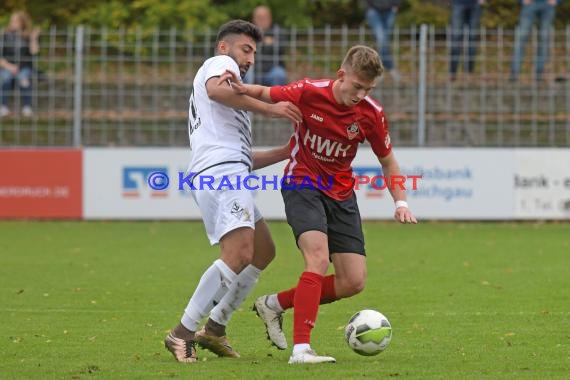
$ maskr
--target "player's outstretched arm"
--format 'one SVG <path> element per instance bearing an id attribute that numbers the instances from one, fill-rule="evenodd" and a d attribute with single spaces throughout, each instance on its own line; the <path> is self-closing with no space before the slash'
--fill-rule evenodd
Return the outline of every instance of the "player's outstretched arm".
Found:
<path id="1" fill-rule="evenodd" d="M 250 96 L 256 99 L 258 99 L 267 103 L 274 103 L 270 96 L 270 87 L 260 85 L 246 84 L 240 81 L 238 77 L 231 70 L 227 70 L 220 78 L 220 82 L 227 81 L 235 92 L 241 94 Z"/>
<path id="2" fill-rule="evenodd" d="M 394 218 L 401 223 L 406 224 L 410 223 L 414 224 L 418 223 L 416 218 L 408 207 L 406 199 L 405 184 L 404 184 L 399 165 L 392 151 L 388 156 L 379 158 L 388 186 L 391 195 L 396 205 L 396 209 L 394 214 Z"/>
<path id="3" fill-rule="evenodd" d="M 302 115 L 298 107 L 290 102 L 267 103 L 243 94 L 238 93 L 232 89 L 232 87 L 228 81 L 223 81 L 219 78 L 213 77 L 207 81 L 206 86 L 208 97 L 213 100 L 232 108 L 239 109 L 256 113 L 262 114 L 269 117 L 278 118 L 286 118 L 295 123 L 302 121 Z"/>
<path id="4" fill-rule="evenodd" d="M 289 144 L 279 147 L 263 151 L 253 151 L 253 170 L 260 169 L 274 164 L 281 161 L 285 160 L 289 158 Z"/>

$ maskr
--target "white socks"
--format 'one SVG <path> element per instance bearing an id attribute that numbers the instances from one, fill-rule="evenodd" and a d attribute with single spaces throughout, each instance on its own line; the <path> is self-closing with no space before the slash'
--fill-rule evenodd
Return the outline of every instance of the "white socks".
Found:
<path id="1" fill-rule="evenodd" d="M 210 318 L 216 323 L 226 326 L 233 313 L 243 302 L 253 288 L 259 277 L 261 270 L 251 265 L 249 265 L 239 273 L 220 302 L 214 307 L 210 314 Z"/>
<path id="2" fill-rule="evenodd" d="M 278 300 L 277 294 L 270 294 L 272 295 L 268 295 L 266 301 L 266 305 L 271 309 L 276 312 L 283 312 L 284 310 L 280 304 Z"/>
<path id="3" fill-rule="evenodd" d="M 219 258 L 204 272 L 196 289 L 189 302 L 181 319 L 182 325 L 191 331 L 197 331 L 200 321 L 211 311 L 214 306 L 220 302 L 231 287 L 231 285 L 238 276 Z"/>
<path id="4" fill-rule="evenodd" d="M 311 349 L 310 344 L 306 343 L 302 343 L 304 344 L 295 344 L 293 348 L 293 356 L 294 356 L 306 350 Z"/>

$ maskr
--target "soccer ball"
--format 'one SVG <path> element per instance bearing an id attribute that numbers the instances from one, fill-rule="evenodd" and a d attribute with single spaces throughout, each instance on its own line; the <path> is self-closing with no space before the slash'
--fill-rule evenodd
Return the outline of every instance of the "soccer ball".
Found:
<path id="1" fill-rule="evenodd" d="M 392 330 L 391 325 L 387 318 L 381 313 L 377 311 L 368 309 L 359 311 L 351 317 L 345 329 L 345 339 L 348 345 L 352 350 L 361 355 L 368 356 L 376 355 L 385 350 L 391 341 L 392 335 Z"/>

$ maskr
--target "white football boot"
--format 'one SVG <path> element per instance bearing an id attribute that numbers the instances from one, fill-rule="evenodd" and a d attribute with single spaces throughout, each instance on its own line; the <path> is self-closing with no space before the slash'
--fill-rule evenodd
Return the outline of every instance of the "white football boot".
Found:
<path id="1" fill-rule="evenodd" d="M 320 356 L 313 350 L 309 348 L 291 356 L 288 363 L 291 364 L 307 364 L 330 363 L 336 363 L 336 359 L 332 357 L 326 356 Z"/>
<path id="2" fill-rule="evenodd" d="M 284 350 L 287 348 L 287 341 L 282 329 L 283 315 L 284 312 L 277 312 L 267 306 L 266 302 L 268 295 L 257 298 L 254 304 L 253 309 L 262 320 L 264 322 L 268 339 L 279 349 Z"/>

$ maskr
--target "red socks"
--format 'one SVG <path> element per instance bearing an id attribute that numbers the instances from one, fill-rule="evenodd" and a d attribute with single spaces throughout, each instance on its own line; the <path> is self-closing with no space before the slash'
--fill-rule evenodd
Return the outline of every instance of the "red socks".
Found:
<path id="1" fill-rule="evenodd" d="M 294 344 L 310 343 L 310 334 L 316 320 L 322 287 L 324 277 L 318 274 L 310 272 L 303 272 L 299 280 L 294 296 Z"/>
<path id="2" fill-rule="evenodd" d="M 335 275 L 330 275 L 323 278 L 322 287 L 320 299 L 320 304 L 325 304 L 333 302 L 337 300 L 335 289 Z"/>
<path id="3" fill-rule="evenodd" d="M 277 294 L 277 298 L 280 306 L 285 310 L 292 308 L 295 294 L 296 287 L 295 287 L 288 290 L 283 291 Z"/>
<path id="4" fill-rule="evenodd" d="M 324 304 L 333 302 L 337 300 L 335 290 L 334 282 L 335 276 L 333 275 L 329 275 L 323 278 L 321 291 L 320 298 L 320 304 Z M 281 307 L 285 310 L 292 308 L 293 306 L 296 288 L 291 288 L 291 289 L 278 293 L 277 296 L 278 301 Z"/>

